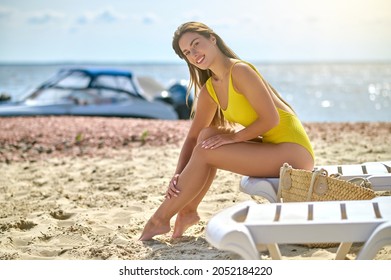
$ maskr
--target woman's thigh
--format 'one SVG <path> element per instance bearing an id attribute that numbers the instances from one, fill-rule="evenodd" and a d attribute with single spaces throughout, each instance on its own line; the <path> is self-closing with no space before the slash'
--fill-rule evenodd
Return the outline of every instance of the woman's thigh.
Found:
<path id="1" fill-rule="evenodd" d="M 217 168 L 222 169 L 249 176 L 266 177 L 278 177 L 280 168 L 285 163 L 289 163 L 292 167 L 302 169 L 313 170 L 314 162 L 309 152 L 303 147 L 294 143 L 283 143 L 279 144 L 248 142 L 242 142 L 240 143 L 228 144 L 215 149 L 208 149 L 202 148 L 200 144 L 196 146 L 194 156 L 208 164 Z"/>

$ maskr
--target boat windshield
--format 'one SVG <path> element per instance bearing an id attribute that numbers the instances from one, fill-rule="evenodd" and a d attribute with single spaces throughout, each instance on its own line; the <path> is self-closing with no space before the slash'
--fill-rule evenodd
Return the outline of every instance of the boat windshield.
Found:
<path id="1" fill-rule="evenodd" d="M 73 89 L 77 88 L 81 89 L 83 88 L 87 88 L 91 80 L 91 77 L 82 72 L 72 72 L 56 83 L 55 86 L 59 87 L 68 88 L 73 88 Z"/>
<path id="2" fill-rule="evenodd" d="M 132 98 L 129 94 L 109 89 L 97 89 L 93 88 L 80 90 L 76 89 L 52 88 L 47 88 L 36 92 L 25 101 L 30 104 L 45 103 L 45 104 L 52 103 L 70 103 L 82 105 L 99 104 L 105 104 L 116 103 L 128 100 Z"/>

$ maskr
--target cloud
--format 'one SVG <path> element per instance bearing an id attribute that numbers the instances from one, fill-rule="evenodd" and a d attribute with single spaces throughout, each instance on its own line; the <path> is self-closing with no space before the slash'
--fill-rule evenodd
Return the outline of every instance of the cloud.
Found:
<path id="1" fill-rule="evenodd" d="M 130 17 L 131 21 L 132 21 L 138 24 L 146 25 L 151 25 L 155 24 L 159 22 L 159 15 L 158 17 L 155 13 L 147 12 L 146 13 L 132 14 Z"/>
<path id="2" fill-rule="evenodd" d="M 85 14 L 80 16 L 76 19 L 76 23 L 79 25 L 83 25 L 88 23 L 92 21 L 92 17 L 88 14 Z"/>
<path id="3" fill-rule="evenodd" d="M 13 11 L 14 10 L 8 9 L 10 8 L 0 6 L 0 19 L 7 18 L 8 18 L 12 15 Z"/>
<path id="4" fill-rule="evenodd" d="M 150 25 L 156 23 L 158 21 L 158 17 L 154 14 L 152 13 L 149 13 L 145 14 L 142 18 L 142 23 L 146 25 Z"/>
<path id="5" fill-rule="evenodd" d="M 112 23 L 120 21 L 126 18 L 125 16 L 121 14 L 111 7 L 107 7 L 102 10 L 98 11 L 86 12 L 82 15 L 77 18 L 76 23 L 82 25 L 90 23 Z"/>
<path id="6" fill-rule="evenodd" d="M 52 11 L 44 11 L 42 12 L 38 12 L 32 15 L 27 18 L 27 22 L 31 24 L 41 25 L 46 24 L 53 22 L 56 22 L 63 19 L 64 17 L 64 15 L 60 13 Z"/>
<path id="7" fill-rule="evenodd" d="M 51 20 L 51 16 L 47 14 L 39 14 L 41 15 L 36 15 L 29 17 L 27 21 L 30 23 L 35 24 L 42 24 L 47 23 Z"/>
<path id="8" fill-rule="evenodd" d="M 109 8 L 102 11 L 96 15 L 96 20 L 98 21 L 111 23 L 121 19 L 122 17 L 120 14 L 116 13 L 113 9 Z"/>

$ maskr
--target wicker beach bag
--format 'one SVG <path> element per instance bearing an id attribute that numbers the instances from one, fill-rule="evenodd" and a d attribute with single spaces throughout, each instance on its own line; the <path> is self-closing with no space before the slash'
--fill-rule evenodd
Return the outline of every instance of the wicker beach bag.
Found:
<path id="1" fill-rule="evenodd" d="M 348 181 L 339 179 L 340 175 L 336 174 L 329 175 L 325 169 L 316 169 L 312 172 L 310 171 L 292 168 L 289 164 L 285 163 L 280 170 L 280 176 L 278 192 L 278 200 L 282 202 L 324 201 L 349 200 L 366 200 L 374 198 L 376 196 L 371 186 L 371 184 L 366 178 L 354 178 Z"/>
<path id="2" fill-rule="evenodd" d="M 328 172 L 324 169 L 309 171 L 297 169 L 293 169 L 290 165 L 285 163 L 280 170 L 280 176 L 278 192 L 278 200 L 282 202 L 324 201 L 347 200 L 368 200 L 373 198 L 376 196 L 369 181 L 363 178 L 355 178 L 348 181 L 339 179 L 339 175 L 337 174 L 328 175 Z M 338 246 L 338 243 L 309 243 L 304 245 L 308 247 L 326 248 Z"/>

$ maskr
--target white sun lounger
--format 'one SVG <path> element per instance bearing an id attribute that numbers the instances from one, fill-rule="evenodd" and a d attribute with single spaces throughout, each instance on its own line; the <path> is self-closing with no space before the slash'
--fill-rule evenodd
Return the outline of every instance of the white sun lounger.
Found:
<path id="1" fill-rule="evenodd" d="M 338 165 L 318 166 L 319 168 L 323 168 L 327 170 L 329 174 L 334 174 L 338 173 L 342 175 L 340 179 L 348 180 L 355 177 L 360 177 L 367 178 L 372 183 L 373 191 L 382 191 L 391 190 L 391 160 L 386 162 L 368 162 L 360 164 L 344 165 Z M 243 176 L 240 182 L 239 190 L 254 197 L 259 196 L 263 197 L 273 203 L 278 202 L 277 195 L 279 182 L 279 178 L 263 178 Z"/>
<path id="2" fill-rule="evenodd" d="M 345 201 L 309 202 L 273 203 L 259 204 L 254 201 L 247 201 L 223 210 L 211 218 L 207 225 L 206 232 L 206 240 L 217 249 L 231 251 L 238 254 L 244 259 L 259 259 L 259 248 L 266 246 L 272 259 L 282 259 L 278 244 L 330 243 L 341 243 L 334 259 L 344 259 L 353 242 L 365 242 L 356 259 L 373 259 L 381 248 L 391 243 L 391 197 L 378 197 L 372 200 Z"/>

